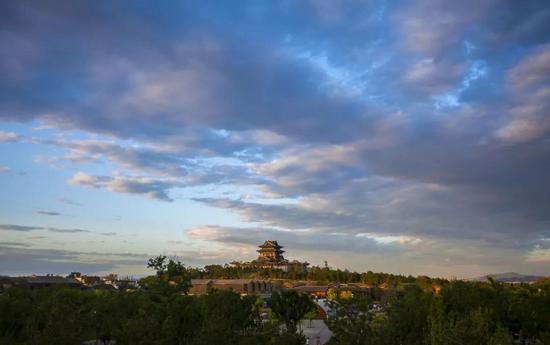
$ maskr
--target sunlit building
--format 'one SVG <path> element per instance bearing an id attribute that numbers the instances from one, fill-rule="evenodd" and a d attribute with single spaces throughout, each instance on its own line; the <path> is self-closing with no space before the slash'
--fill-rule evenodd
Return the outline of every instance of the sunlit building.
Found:
<path id="1" fill-rule="evenodd" d="M 250 268 L 279 269 L 286 272 L 297 271 L 299 272 L 306 271 L 309 263 L 305 262 L 301 262 L 296 260 L 290 261 L 284 258 L 283 253 L 286 251 L 282 250 L 283 246 L 279 245 L 276 240 L 268 240 L 258 246 L 260 248 L 256 251 L 260 254 L 257 259 L 250 262 L 233 262 L 232 264 L 239 267 Z"/>

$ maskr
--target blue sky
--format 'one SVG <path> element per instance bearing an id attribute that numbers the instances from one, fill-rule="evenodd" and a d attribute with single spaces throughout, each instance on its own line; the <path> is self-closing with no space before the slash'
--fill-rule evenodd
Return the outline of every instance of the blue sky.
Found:
<path id="1" fill-rule="evenodd" d="M 550 6 L 543 1 L 311 1 L 249 1 L 220 3 L 213 1 L 151 2 L 141 1 L 4 1 L 0 6 L 0 257 L 0 274 L 63 273 L 76 270 L 89 273 L 145 274 L 144 261 L 156 254 L 174 255 L 193 266 L 255 258 L 255 245 L 272 238 L 286 246 L 289 258 L 356 270 L 459 277 L 506 271 L 550 275 L 550 101 Z"/>

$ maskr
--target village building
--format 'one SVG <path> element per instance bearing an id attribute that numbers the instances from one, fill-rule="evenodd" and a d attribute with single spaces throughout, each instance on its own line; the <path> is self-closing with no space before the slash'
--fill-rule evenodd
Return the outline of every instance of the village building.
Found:
<path id="1" fill-rule="evenodd" d="M 43 288 L 55 286 L 61 287 L 82 288 L 83 284 L 79 281 L 75 279 L 71 278 L 66 278 L 59 276 L 54 275 L 38 276 L 35 275 L 27 277 L 21 277 L 22 283 L 32 289 L 39 288 Z"/>

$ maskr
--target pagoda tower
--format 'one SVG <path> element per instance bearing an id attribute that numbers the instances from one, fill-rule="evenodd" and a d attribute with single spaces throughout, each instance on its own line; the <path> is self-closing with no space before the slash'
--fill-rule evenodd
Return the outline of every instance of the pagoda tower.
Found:
<path id="1" fill-rule="evenodd" d="M 257 250 L 259 254 L 257 261 L 273 263 L 287 263 L 283 256 L 284 251 L 282 249 L 283 247 L 278 244 L 277 241 L 272 240 L 268 240 L 258 247 L 261 249 Z"/>

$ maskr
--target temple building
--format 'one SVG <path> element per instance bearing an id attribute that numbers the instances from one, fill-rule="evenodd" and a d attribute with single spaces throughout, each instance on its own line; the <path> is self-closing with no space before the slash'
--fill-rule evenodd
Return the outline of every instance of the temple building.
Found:
<path id="1" fill-rule="evenodd" d="M 283 246 L 279 245 L 277 241 L 273 240 L 268 240 L 258 246 L 260 248 L 256 251 L 260 254 L 257 259 L 250 262 L 232 262 L 233 265 L 246 268 L 256 268 L 279 269 L 286 272 L 297 271 L 306 271 L 309 263 L 296 261 L 297 260 L 290 261 L 284 258 L 283 253 L 286 251 L 282 250 Z"/>
<path id="2" fill-rule="evenodd" d="M 277 241 L 272 240 L 268 240 L 258 247 L 261 249 L 257 250 L 259 254 L 257 261 L 261 262 L 277 264 L 283 264 L 288 262 L 283 256 L 284 251 L 282 249 L 283 247 L 278 244 Z"/>

